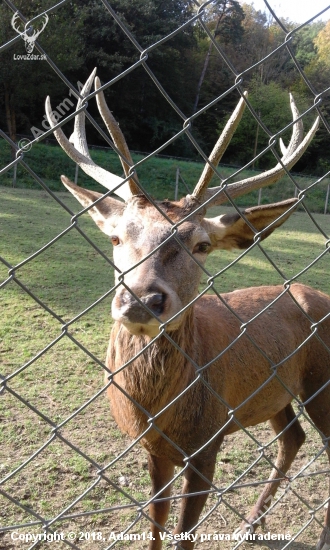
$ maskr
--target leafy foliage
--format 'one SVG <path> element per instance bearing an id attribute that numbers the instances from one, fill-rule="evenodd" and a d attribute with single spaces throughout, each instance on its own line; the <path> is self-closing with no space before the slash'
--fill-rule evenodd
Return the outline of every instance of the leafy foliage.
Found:
<path id="1" fill-rule="evenodd" d="M 29 60 L 19 59 L 19 56 L 26 56 L 24 43 L 21 39 L 13 48 L 8 48 L 1 54 L 0 71 L 0 110 L 5 113 L 8 132 L 12 140 L 16 142 L 16 132 L 21 132 L 34 125 L 31 121 L 42 120 L 44 100 L 50 91 L 63 93 L 63 85 L 51 68 L 45 60 Z M 51 54 L 53 62 L 57 64 L 61 71 L 65 73 L 81 66 L 83 62 L 82 51 L 82 42 L 80 33 L 84 23 L 84 10 L 79 9 L 78 1 L 70 3 L 64 5 L 62 10 L 50 11 L 48 24 L 38 38 L 38 42 L 45 51 Z M 55 4 L 51 0 L 43 2 L 23 0 L 18 0 L 16 5 L 27 21 L 32 20 L 36 13 L 41 13 Z M 17 36 L 11 25 L 13 13 L 3 3 L 0 7 L 0 43 L 2 44 Z M 19 29 L 24 30 L 24 23 L 21 19 L 17 24 Z M 40 23 L 37 19 L 33 25 L 38 29 Z M 35 47 L 33 54 L 41 55 Z"/>
<path id="2" fill-rule="evenodd" d="M 105 91 L 108 103 L 119 121 L 131 149 L 148 152 L 157 149 L 181 131 L 185 120 L 197 113 L 192 130 L 195 138 L 207 154 L 211 150 L 219 130 L 237 102 L 238 93 L 225 94 L 235 81 L 235 73 L 241 75 L 242 86 L 249 91 L 251 103 L 269 132 L 259 129 L 251 115 L 246 114 L 225 160 L 234 164 L 246 162 L 256 148 L 257 152 L 267 146 L 269 135 L 276 133 L 291 121 L 287 92 L 293 92 L 297 103 L 303 111 L 312 106 L 316 95 L 327 89 L 330 77 L 329 24 L 313 23 L 297 29 L 297 25 L 289 21 L 282 22 L 288 31 L 292 31 L 291 50 L 310 81 L 309 89 L 284 45 L 286 33 L 276 22 L 252 6 L 233 0 L 216 0 L 205 7 L 200 20 L 192 19 L 198 12 L 196 3 L 186 0 L 114 0 L 108 10 L 99 0 L 83 0 L 63 3 L 56 11 L 49 10 L 49 23 L 37 40 L 63 73 L 74 85 L 85 80 L 96 65 L 102 83 L 112 83 Z M 12 47 L 1 52 L 0 71 L 0 126 L 7 129 L 14 141 L 17 133 L 30 135 L 32 126 L 41 127 L 44 115 L 44 97 L 51 93 L 53 106 L 59 104 L 68 96 L 68 90 L 46 61 L 13 61 L 13 54 L 25 53 L 23 41 L 17 41 Z M 327 163 L 328 140 L 327 131 L 322 129 L 298 169 L 316 172 Z M 27 21 L 53 5 L 53 0 L 17 0 L 17 5 Z M 11 25 L 12 11 L 4 3 L 0 7 L 0 44 L 17 36 Z M 165 154 L 195 158 L 197 154 L 188 138 L 181 138 L 166 147 Z M 100 135 L 90 126 L 88 130 L 89 142 L 102 145 Z M 160 92 L 158 87 L 162 87 L 179 108 L 174 111 Z M 260 160 L 259 166 L 264 167 L 273 162 L 273 156 L 269 153 Z M 100 121 L 95 105 L 92 101 L 89 110 Z M 326 117 L 329 109 L 326 100 L 322 109 Z M 117 78 L 125 70 L 125 78 Z M 156 79 L 151 78 L 149 70 L 155 75 Z M 161 41 L 170 34 L 170 39 Z"/>

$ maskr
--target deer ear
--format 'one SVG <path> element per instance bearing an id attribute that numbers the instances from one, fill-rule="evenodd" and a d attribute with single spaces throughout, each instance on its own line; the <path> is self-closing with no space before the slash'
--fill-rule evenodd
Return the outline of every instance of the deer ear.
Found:
<path id="1" fill-rule="evenodd" d="M 111 197 L 105 197 L 94 206 L 89 208 L 88 212 L 98 227 L 106 234 L 110 236 L 113 234 L 113 229 L 118 223 L 123 213 L 125 206 L 125 204 Z M 104 196 L 100 193 L 88 190 L 80 187 L 75 184 L 65 176 L 61 176 L 61 180 L 64 185 L 83 206 L 88 207 L 92 205 L 95 201 Z"/>
<path id="2" fill-rule="evenodd" d="M 234 249 L 245 249 L 252 245 L 254 241 L 255 234 L 262 231 L 260 236 L 262 240 L 268 237 L 274 230 L 285 222 L 295 209 L 298 203 L 297 199 L 291 199 L 277 203 L 249 208 L 242 212 L 244 218 L 237 213 L 227 214 L 214 218 L 204 218 L 203 225 L 209 235 L 213 248 L 225 249 L 229 250 Z M 254 229 L 254 230 L 244 221 L 247 220 Z"/>

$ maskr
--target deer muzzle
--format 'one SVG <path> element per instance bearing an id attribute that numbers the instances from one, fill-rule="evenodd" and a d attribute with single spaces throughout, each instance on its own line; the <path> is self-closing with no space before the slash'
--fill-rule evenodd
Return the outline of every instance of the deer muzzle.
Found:
<path id="1" fill-rule="evenodd" d="M 151 292 L 137 299 L 126 289 L 117 297 L 117 306 L 120 311 L 121 315 L 125 316 L 131 323 L 147 323 L 151 318 L 160 317 L 164 311 L 167 298 L 166 294 L 162 292 Z"/>
<path id="2" fill-rule="evenodd" d="M 154 287 L 145 289 L 130 287 L 129 290 L 125 287 L 118 290 L 112 304 L 112 315 L 115 320 L 123 324 L 128 330 L 134 334 L 148 334 L 153 337 L 159 330 L 159 325 L 165 323 L 180 310 L 181 303 L 175 293 L 165 288 L 158 286 Z M 172 328 L 171 321 L 168 326 Z"/>

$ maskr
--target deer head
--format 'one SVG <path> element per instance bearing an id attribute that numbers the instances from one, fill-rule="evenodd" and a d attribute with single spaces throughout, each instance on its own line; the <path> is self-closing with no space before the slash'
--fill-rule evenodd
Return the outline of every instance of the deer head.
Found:
<path id="1" fill-rule="evenodd" d="M 282 224 L 296 207 L 296 198 L 278 203 L 250 208 L 241 213 L 227 214 L 214 218 L 205 218 L 206 208 L 227 202 L 228 197 L 237 197 L 251 190 L 275 183 L 297 162 L 308 146 L 318 127 L 318 118 L 305 138 L 299 113 L 291 95 L 291 108 L 293 116 L 292 137 L 287 148 L 281 145 L 283 155 L 280 162 L 273 168 L 261 174 L 224 186 L 208 188 L 210 181 L 223 154 L 227 147 L 244 111 L 246 94 L 241 98 L 213 150 L 193 193 L 177 202 L 167 201 L 150 201 L 144 192 L 135 173 L 132 159 L 122 132 L 106 104 L 102 90 L 96 96 L 99 111 L 108 129 L 122 163 L 125 178 L 121 178 L 96 165 L 89 154 L 84 125 L 85 114 L 83 110 L 76 114 L 74 133 L 69 141 L 59 127 L 53 130 L 58 142 L 71 159 L 95 180 L 124 200 L 120 201 L 110 196 L 81 188 L 62 175 L 62 182 L 86 209 L 100 229 L 109 236 L 114 248 L 114 261 L 116 268 L 116 292 L 112 307 L 112 316 L 134 334 L 144 334 L 154 338 L 159 332 L 159 327 L 168 331 L 178 329 L 189 307 L 197 296 L 201 273 L 208 254 L 216 249 L 246 248 L 270 235 L 274 229 Z M 93 70 L 82 91 L 76 109 L 80 110 L 95 78 L 95 89 L 99 91 L 100 83 Z M 51 127 L 57 126 L 48 97 L 46 103 L 46 113 Z"/>
<path id="2" fill-rule="evenodd" d="M 16 12 L 13 16 L 11 22 L 12 26 L 17 33 L 21 35 L 25 43 L 25 46 L 27 53 L 32 53 L 34 48 L 35 42 L 48 23 L 49 18 L 46 13 L 41 17 L 42 27 L 38 30 L 33 30 L 33 34 L 27 34 L 31 31 L 25 29 L 25 28 L 21 30 L 19 27 L 21 21 L 19 16 L 19 12 Z"/>

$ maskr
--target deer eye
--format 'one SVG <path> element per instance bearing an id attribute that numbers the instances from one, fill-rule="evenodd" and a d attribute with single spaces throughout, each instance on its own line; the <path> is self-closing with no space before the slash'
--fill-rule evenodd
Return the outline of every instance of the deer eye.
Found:
<path id="1" fill-rule="evenodd" d="M 111 236 L 111 241 L 114 247 L 115 246 L 116 246 L 120 244 L 120 241 L 118 236 L 114 235 L 115 236 Z"/>
<path id="2" fill-rule="evenodd" d="M 209 252 L 211 246 L 210 243 L 206 242 L 200 242 L 202 243 L 198 243 L 193 250 L 193 253 L 196 254 L 196 253 L 205 254 Z"/>

